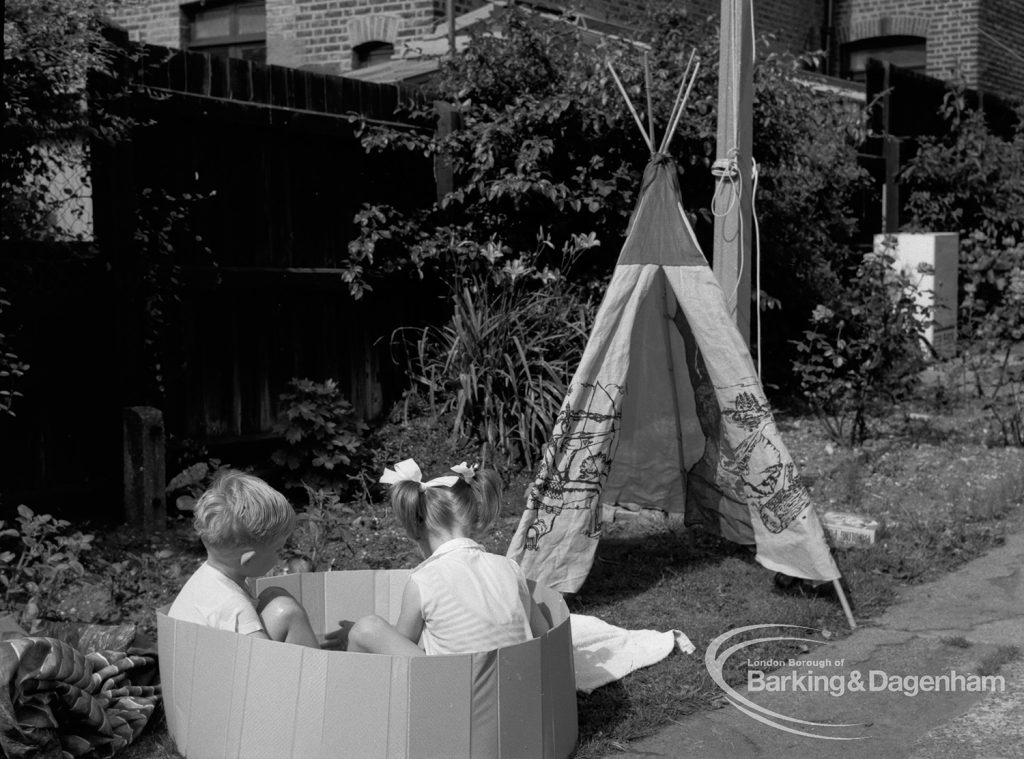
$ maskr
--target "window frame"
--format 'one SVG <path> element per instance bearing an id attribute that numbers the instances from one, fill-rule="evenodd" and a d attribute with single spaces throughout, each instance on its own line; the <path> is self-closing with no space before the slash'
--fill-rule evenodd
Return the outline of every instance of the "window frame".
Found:
<path id="1" fill-rule="evenodd" d="M 869 51 L 873 53 L 881 53 L 883 57 L 869 54 L 868 58 L 874 57 L 880 60 L 886 60 L 884 54 L 886 50 L 907 50 L 921 48 L 924 57 L 921 66 L 901 67 L 925 73 L 927 68 L 927 38 L 915 35 L 881 35 L 865 38 L 842 44 L 840 58 L 842 78 L 853 81 L 864 82 L 866 75 L 866 68 L 854 71 L 851 67 L 851 55 Z"/>
<path id="2" fill-rule="evenodd" d="M 262 53 L 257 59 L 265 63 L 267 52 L 266 15 L 266 0 L 228 0 L 224 2 L 199 2 L 181 6 L 182 11 L 185 15 L 186 42 L 184 48 L 192 51 L 223 55 L 231 58 L 253 60 L 239 53 L 246 49 L 257 49 Z M 223 9 L 229 9 L 229 34 L 195 40 L 194 31 L 197 20 L 203 13 Z M 245 7 L 257 7 L 261 9 L 264 21 L 263 32 L 242 34 L 238 32 L 239 22 L 239 9 Z"/>
<path id="3" fill-rule="evenodd" d="M 382 63 L 392 59 L 396 49 L 394 44 L 385 40 L 367 40 L 352 47 L 351 70 L 357 70 Z M 374 60 L 374 54 L 386 49 L 388 50 L 388 54 L 387 58 L 379 60 Z M 365 59 L 362 54 L 364 51 L 366 54 Z"/>

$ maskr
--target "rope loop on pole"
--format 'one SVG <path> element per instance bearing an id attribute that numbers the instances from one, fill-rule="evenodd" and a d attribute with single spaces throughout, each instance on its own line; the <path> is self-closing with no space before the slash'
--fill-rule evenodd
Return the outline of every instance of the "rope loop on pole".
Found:
<path id="1" fill-rule="evenodd" d="M 716 159 L 712 165 L 711 170 L 712 175 L 716 177 L 716 188 L 711 204 L 712 214 L 716 217 L 723 217 L 728 215 L 734 210 L 742 192 L 742 183 L 738 163 L 738 155 L 737 148 L 733 145 L 725 158 Z M 721 203 L 720 198 L 727 183 L 731 190 L 728 206 L 724 210 L 720 210 Z"/>

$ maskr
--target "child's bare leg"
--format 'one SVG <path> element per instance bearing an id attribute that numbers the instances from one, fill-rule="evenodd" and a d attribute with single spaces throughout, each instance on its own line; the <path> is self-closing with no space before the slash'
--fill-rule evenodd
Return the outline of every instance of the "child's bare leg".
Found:
<path id="1" fill-rule="evenodd" d="M 410 656 L 423 655 L 423 650 L 417 645 L 402 635 L 391 625 L 382 618 L 376 615 L 370 615 L 360 619 L 354 623 L 348 633 L 348 651 Z"/>
<path id="2" fill-rule="evenodd" d="M 256 608 L 271 640 L 286 642 L 316 648 L 320 647 L 305 610 L 298 601 L 285 590 L 276 587 L 266 589 L 260 594 Z"/>

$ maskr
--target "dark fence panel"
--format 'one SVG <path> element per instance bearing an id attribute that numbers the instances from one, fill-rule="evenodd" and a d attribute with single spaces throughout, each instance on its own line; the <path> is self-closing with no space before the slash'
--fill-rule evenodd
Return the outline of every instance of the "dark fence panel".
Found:
<path id="1" fill-rule="evenodd" d="M 32 363 L 18 420 L 0 422 L 4 448 L 3 511 L 21 503 L 77 516 L 115 516 L 121 512 L 121 407 L 150 404 L 162 409 L 172 446 L 189 439 L 204 444 L 231 462 L 269 450 L 278 397 L 292 377 L 335 378 L 362 416 L 377 416 L 399 397 L 406 380 L 390 359 L 389 337 L 397 326 L 420 323 L 437 311 L 438 297 L 412 281 L 353 301 L 338 267 L 356 230 L 352 216 L 367 202 L 406 207 L 428 203 L 435 197 L 432 163 L 426 157 L 365 155 L 358 139 L 353 115 L 394 122 L 398 103 L 416 95 L 402 88 L 147 46 L 140 57 L 125 57 L 121 76 L 145 87 L 124 103 L 130 115 L 148 123 L 134 131 L 132 141 L 114 147 L 94 145 L 92 167 L 96 254 L 85 269 L 58 273 L 31 266 L 31 281 L 19 282 L 34 299 L 18 312 Z M 148 218 L 155 229 L 173 208 L 185 208 L 185 218 L 169 232 L 177 281 L 158 345 L 164 393 L 155 392 L 152 380 L 153 356 L 145 349 L 146 267 L 137 237 L 138 220 Z M 409 129 L 432 129 L 432 125 L 408 124 Z"/>
<path id="2" fill-rule="evenodd" d="M 110 486 L 120 475 L 121 412 L 116 400 L 116 369 L 120 360 L 112 328 L 117 321 L 115 288 L 105 265 L 91 256 L 88 247 L 69 243 L 47 246 L 9 244 L 3 252 L 0 273 L 12 304 L 5 330 L 20 358 L 30 366 L 17 388 L 24 395 L 14 404 L 15 417 L 0 415 L 0 488 L 2 512 L 11 513 L 20 502 L 41 510 L 81 513 L 83 502 L 96 511 L 116 512 L 120 506 L 119 493 Z"/>

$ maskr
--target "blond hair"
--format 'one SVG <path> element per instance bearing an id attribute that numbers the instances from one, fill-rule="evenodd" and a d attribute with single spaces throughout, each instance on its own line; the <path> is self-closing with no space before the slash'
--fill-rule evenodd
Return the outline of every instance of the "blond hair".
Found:
<path id="1" fill-rule="evenodd" d="M 476 536 L 484 532 L 493 525 L 499 515 L 502 486 L 500 476 L 493 470 L 478 470 L 469 482 L 460 477 L 452 487 L 440 486 L 421 487 L 420 482 L 411 480 L 399 481 L 391 486 L 391 502 L 399 521 L 412 539 L 417 540 L 423 537 L 424 530 L 435 534 L 459 526 L 467 535 Z"/>
<path id="2" fill-rule="evenodd" d="M 193 527 L 207 547 L 237 547 L 245 545 L 264 545 L 291 533 L 295 525 L 295 512 L 286 498 L 260 478 L 237 470 L 227 470 L 218 476 L 209 489 L 203 493 L 196 504 Z"/>

